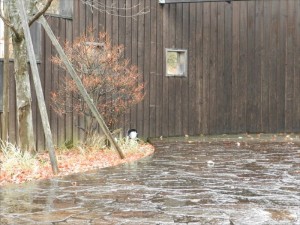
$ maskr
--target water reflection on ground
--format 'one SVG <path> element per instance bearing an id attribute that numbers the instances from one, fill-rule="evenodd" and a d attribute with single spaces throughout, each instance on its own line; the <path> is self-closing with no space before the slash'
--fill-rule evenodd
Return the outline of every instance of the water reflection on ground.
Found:
<path id="1" fill-rule="evenodd" d="M 300 224 L 300 143 L 288 141 L 282 142 L 263 142 L 228 139 L 224 140 L 208 139 L 204 141 L 193 138 L 180 139 L 156 140 L 154 144 L 156 148 L 156 154 L 141 161 L 112 168 L 107 168 L 84 174 L 79 174 L 57 179 L 29 183 L 21 185 L 12 185 L 0 188 L 0 224 L 128 224 L 132 225 L 153 224 L 229 224 L 244 225 Z"/>

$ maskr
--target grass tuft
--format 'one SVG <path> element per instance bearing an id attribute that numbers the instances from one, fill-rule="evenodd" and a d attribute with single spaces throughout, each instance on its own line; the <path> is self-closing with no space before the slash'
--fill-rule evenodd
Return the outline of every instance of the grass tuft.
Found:
<path id="1" fill-rule="evenodd" d="M 2 152 L 1 156 L 2 154 L 3 161 L 0 165 L 0 166 L 1 171 L 4 171 L 11 174 L 15 173 L 16 168 L 22 170 L 33 170 L 37 169 L 39 164 L 38 161 L 35 156 L 32 155 L 28 152 L 22 152 L 20 148 L 19 148 L 15 145 L 9 142 L 5 142 L 1 140 L 0 141 L 0 151 Z"/>
<path id="2" fill-rule="evenodd" d="M 144 144 L 143 141 L 142 141 L 138 139 L 129 139 L 127 136 L 126 138 L 122 138 L 117 140 L 117 142 L 122 150 L 125 154 L 136 153 L 141 153 L 142 151 L 140 147 Z"/>

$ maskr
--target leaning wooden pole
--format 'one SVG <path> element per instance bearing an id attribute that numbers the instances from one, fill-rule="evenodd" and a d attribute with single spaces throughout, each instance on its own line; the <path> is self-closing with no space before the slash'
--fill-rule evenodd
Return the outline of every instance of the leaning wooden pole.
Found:
<path id="1" fill-rule="evenodd" d="M 2 127 L 2 140 L 7 142 L 9 137 L 8 134 L 9 108 L 9 30 L 8 26 L 4 23 L 4 54 L 3 73 L 3 108 Z M 7 15 L 7 5 L 6 7 L 7 2 L 4 2 L 4 14 Z"/>
<path id="2" fill-rule="evenodd" d="M 83 85 L 81 81 L 73 67 L 71 63 L 67 57 L 57 39 L 51 29 L 44 16 L 41 16 L 38 21 L 41 23 L 52 42 L 57 51 L 65 65 L 70 75 L 75 82 L 81 94 L 97 120 L 101 128 L 113 147 L 118 151 L 120 158 L 125 158 L 125 156 L 113 137 L 106 124 L 96 107 L 93 102 Z"/>
<path id="3" fill-rule="evenodd" d="M 37 65 L 33 46 L 29 27 L 28 22 L 27 16 L 23 0 L 18 0 L 17 3 L 21 19 L 23 30 L 24 28 L 24 34 L 26 42 L 29 59 L 32 71 L 32 75 L 36 93 L 40 113 L 46 141 L 46 145 L 49 152 L 50 159 L 53 173 L 56 174 L 59 172 L 55 152 L 54 146 L 52 140 L 53 140 L 48 118 L 47 111 L 45 103 L 40 79 Z"/>

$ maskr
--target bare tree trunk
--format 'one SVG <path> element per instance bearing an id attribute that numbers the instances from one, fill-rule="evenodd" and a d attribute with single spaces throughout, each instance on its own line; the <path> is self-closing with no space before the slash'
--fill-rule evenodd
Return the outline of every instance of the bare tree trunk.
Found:
<path id="1" fill-rule="evenodd" d="M 8 135 L 8 130 L 9 122 L 8 124 L 9 118 L 9 28 L 5 23 L 4 28 L 4 54 L 3 73 L 3 111 L 2 130 L 2 140 L 7 141 L 8 141 L 9 136 Z M 7 15 L 7 10 L 6 3 L 5 1 L 4 7 L 5 11 L 5 15 Z"/>
<path id="2" fill-rule="evenodd" d="M 14 31 L 12 35 L 14 61 L 15 79 L 16 84 L 17 114 L 17 118 L 19 143 L 18 143 L 21 150 L 24 151 L 35 152 L 35 145 L 33 129 L 33 123 L 31 105 L 31 96 L 30 83 L 28 69 L 29 69 L 27 57 L 27 52 L 25 40 L 24 35 L 22 28 L 21 23 L 19 12 L 16 6 L 16 0 L 10 0 L 7 6 L 9 15 L 8 15 L 10 23 L 13 25 Z M 26 0 L 26 3 L 30 4 L 30 1 Z"/>
<path id="3" fill-rule="evenodd" d="M 22 151 L 26 151 L 33 152 L 35 151 L 35 145 L 33 129 L 33 125 L 31 105 L 31 95 L 29 75 L 28 71 L 27 52 L 24 38 L 18 39 L 13 36 L 14 56 L 14 63 L 15 75 L 16 87 L 17 109 L 17 120 L 19 135 L 19 145 Z"/>

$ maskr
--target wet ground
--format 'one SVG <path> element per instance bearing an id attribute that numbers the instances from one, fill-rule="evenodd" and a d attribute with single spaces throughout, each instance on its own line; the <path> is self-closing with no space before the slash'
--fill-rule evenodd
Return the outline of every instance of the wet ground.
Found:
<path id="1" fill-rule="evenodd" d="M 103 169 L 84 174 L 79 174 L 62 178 L 24 184 L 4 186 L 0 190 L 0 224 L 55 224 L 59 225 L 68 224 L 127 224 L 132 225 L 155 224 L 179 224 L 246 225 L 281 225 L 300 224 L 300 142 L 291 137 L 283 137 L 279 140 L 272 137 L 264 139 L 239 137 L 231 138 L 193 138 L 153 140 L 157 152 L 152 156 L 137 162 L 116 167 Z"/>

